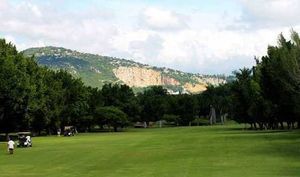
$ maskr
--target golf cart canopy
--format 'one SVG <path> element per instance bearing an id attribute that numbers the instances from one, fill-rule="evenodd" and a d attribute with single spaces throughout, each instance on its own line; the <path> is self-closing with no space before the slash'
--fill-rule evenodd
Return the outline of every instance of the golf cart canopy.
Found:
<path id="1" fill-rule="evenodd" d="M 32 133 L 30 132 L 19 132 L 16 134 L 20 136 L 23 135 L 27 135 L 31 136 Z"/>

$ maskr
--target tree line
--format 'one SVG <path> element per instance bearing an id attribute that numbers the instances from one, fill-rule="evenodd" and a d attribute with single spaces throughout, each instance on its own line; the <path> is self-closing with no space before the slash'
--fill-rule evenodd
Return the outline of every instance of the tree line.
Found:
<path id="1" fill-rule="evenodd" d="M 229 117 L 237 122 L 249 124 L 251 129 L 282 129 L 286 128 L 291 129 L 296 128 L 300 128 L 300 54 L 300 39 L 298 33 L 292 30 L 291 31 L 290 40 L 287 40 L 281 33 L 278 38 L 278 46 L 268 46 L 267 55 L 260 58 L 256 57 L 254 58 L 256 63 L 252 68 L 243 68 L 234 72 L 235 80 L 231 82 L 216 88 L 210 87 L 201 95 L 211 100 L 211 105 L 214 105 L 218 108 L 219 114 L 228 113 Z M 205 94 L 211 95 L 206 97 Z"/>
<path id="2" fill-rule="evenodd" d="M 298 33 L 292 30 L 291 31 L 290 40 L 286 40 L 282 34 L 279 35 L 277 46 L 268 46 L 267 55 L 260 58 L 255 58 L 256 64 L 253 68 L 249 69 L 245 68 L 240 70 L 235 73 L 236 77 L 236 81 L 232 85 L 232 105 L 235 110 L 232 110 L 232 118 L 240 122 L 249 123 L 253 129 L 275 129 L 279 128 L 283 129 L 285 123 L 288 128 L 295 128 L 296 122 L 299 129 L 300 113 L 300 43 L 300 39 Z"/>
<path id="3" fill-rule="evenodd" d="M 105 84 L 101 89 L 85 86 L 81 79 L 75 78 L 65 70 L 58 70 L 54 71 L 38 65 L 34 58 L 23 57 L 22 52 L 18 52 L 13 44 L 7 43 L 4 39 L 0 39 L 0 131 L 5 133 L 17 131 L 29 130 L 39 133 L 43 132 L 52 133 L 58 129 L 68 125 L 76 126 L 79 131 L 90 131 L 95 127 L 102 129 L 112 129 L 116 131 L 120 128 L 132 125 L 136 122 L 144 122 L 148 125 L 152 122 L 163 120 L 173 125 L 178 125 L 182 126 L 205 123 L 212 107 L 216 110 L 217 119 L 226 116 L 240 123 L 247 123 L 254 129 L 267 129 L 288 128 L 295 128 L 296 122 L 299 128 L 300 66 L 300 39 L 298 33 L 291 31 L 291 40 L 286 40 L 283 35 L 279 35 L 278 46 L 269 46 L 267 55 L 260 58 L 255 58 L 256 65 L 251 68 L 244 68 L 234 72 L 235 79 L 231 82 L 216 87 L 210 86 L 202 94 L 192 95 L 183 94 L 177 95 L 169 95 L 166 89 L 160 86 L 153 86 L 141 93 L 135 94 L 131 88 L 126 85 Z"/>

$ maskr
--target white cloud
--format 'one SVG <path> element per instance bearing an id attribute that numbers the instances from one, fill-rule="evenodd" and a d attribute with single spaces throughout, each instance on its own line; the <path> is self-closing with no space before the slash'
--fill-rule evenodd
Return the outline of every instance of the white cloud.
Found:
<path id="1" fill-rule="evenodd" d="M 184 17 L 184 16 L 169 10 L 158 8 L 152 7 L 150 7 L 143 10 L 141 15 L 140 22 L 143 25 L 151 29 L 156 30 L 178 30 L 186 27 L 186 17 Z"/>
<path id="2" fill-rule="evenodd" d="M 299 24 L 300 22 L 300 18 L 298 18 L 300 15 L 300 1 L 298 0 L 241 0 L 242 4 L 245 9 L 244 20 L 248 20 L 251 24 L 252 22 L 253 27 L 265 27 L 284 26 L 288 26 L 292 27 L 295 23 Z"/>
<path id="3" fill-rule="evenodd" d="M 112 18 L 109 13 L 102 13 L 98 12 L 94 9 L 74 14 L 73 13 L 57 11 L 55 8 L 49 7 L 40 7 L 29 2 L 23 2 L 17 5 L 7 4 L 7 8 L 0 12 L 0 27 L 1 25 L 0 33 L 7 34 L 15 37 L 17 45 L 20 50 L 30 47 L 42 46 L 42 44 L 49 45 L 63 46 L 88 52 L 95 52 L 100 53 L 108 51 L 110 47 L 109 43 L 112 36 L 116 35 L 118 33 L 118 29 L 107 20 Z M 90 17 L 88 14 L 96 15 Z"/>
<path id="4" fill-rule="evenodd" d="M 10 42 L 14 44 L 16 44 L 16 41 L 14 37 L 9 35 L 5 35 L 4 38 L 6 41 L 6 42 Z"/>
<path id="5" fill-rule="evenodd" d="M 129 58 L 133 58 L 141 62 L 162 66 L 174 67 L 177 69 L 181 69 L 192 72 L 207 72 L 210 70 L 215 72 L 219 70 L 228 73 L 239 68 L 235 68 L 239 63 L 243 68 L 244 64 L 251 65 L 254 61 L 253 59 L 254 55 L 261 56 L 266 54 L 266 49 L 269 44 L 276 44 L 276 37 L 281 31 L 281 29 L 269 30 L 260 30 L 252 32 L 228 31 L 224 30 L 220 31 L 216 30 L 194 30 L 188 29 L 176 32 L 162 33 L 144 30 L 136 31 L 131 31 L 124 35 L 119 35 L 114 38 L 114 47 L 122 55 L 126 54 Z M 227 68 L 223 69 L 218 63 L 225 63 L 227 62 L 231 62 L 227 64 Z M 290 30 L 287 27 L 285 31 Z M 231 64 L 232 68 L 229 68 Z"/>
<path id="6" fill-rule="evenodd" d="M 41 17 L 42 15 L 42 13 L 38 7 L 38 6 L 28 2 L 23 2 L 19 7 L 19 9 L 17 10 L 23 11 L 25 6 L 26 9 L 27 7 L 27 10 L 32 12 L 31 14 L 35 15 L 37 17 Z"/>
<path id="7" fill-rule="evenodd" d="M 7 0 L 0 0 L 0 10 L 3 10 L 7 8 L 8 6 Z"/>
<path id="8" fill-rule="evenodd" d="M 276 44 L 277 35 L 282 32 L 287 35 L 291 26 L 300 31 L 300 19 L 296 18 L 300 15 L 300 2 L 294 0 L 265 0 L 237 0 L 246 10 L 242 12 L 205 12 L 198 10 L 192 10 L 184 13 L 159 7 L 146 7 L 135 8 L 136 12 L 128 14 L 113 11 L 109 9 L 101 9 L 93 7 L 77 12 L 62 11 L 56 8 L 56 3 L 52 6 L 37 4 L 28 1 L 15 5 L 5 0 L 0 0 L 0 34 L 17 45 L 18 49 L 24 49 L 29 47 L 50 45 L 59 46 L 86 52 L 131 59 L 157 66 L 164 66 L 191 72 L 210 73 L 227 73 L 244 66 L 252 66 L 254 55 L 262 56 L 266 54 L 267 46 Z M 119 22 L 127 17 L 129 21 Z M 273 19 L 275 16 L 279 20 Z"/>
<path id="9" fill-rule="evenodd" d="M 146 40 L 140 41 L 142 40 L 132 41 L 131 41 L 129 46 L 129 50 L 133 52 L 133 54 L 140 58 L 146 62 L 153 59 L 157 59 L 158 55 L 159 55 L 162 48 L 163 40 L 160 36 L 156 34 L 157 35 L 149 35 Z"/>

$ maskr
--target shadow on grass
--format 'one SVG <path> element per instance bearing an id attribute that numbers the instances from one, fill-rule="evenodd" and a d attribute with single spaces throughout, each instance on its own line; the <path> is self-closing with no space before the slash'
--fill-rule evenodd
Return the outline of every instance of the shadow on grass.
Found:
<path id="1" fill-rule="evenodd" d="M 291 132 L 278 132 L 282 134 L 271 134 L 273 135 L 266 134 L 259 136 L 253 137 L 253 141 L 259 140 L 262 141 L 267 141 L 268 143 L 264 146 L 253 149 L 252 153 L 255 154 L 260 154 L 266 157 L 266 158 L 270 157 L 274 158 L 274 157 L 282 159 L 282 164 L 287 163 L 289 164 L 288 169 L 282 171 L 282 175 L 285 176 L 289 175 L 292 176 L 299 176 L 300 172 L 300 163 L 299 159 L 300 155 L 300 132 L 298 131 L 295 131 Z"/>
<path id="2" fill-rule="evenodd" d="M 241 126 L 237 127 L 232 127 L 222 126 L 224 127 L 220 127 L 219 130 L 217 128 L 216 131 L 224 134 L 224 131 L 227 134 L 271 134 L 292 133 L 290 134 L 296 133 L 300 134 L 300 129 L 284 129 L 266 130 L 254 129 L 246 128 Z"/>
<path id="3" fill-rule="evenodd" d="M 254 154 L 252 155 L 257 155 L 257 154 L 264 157 L 264 159 L 280 159 L 282 160 L 277 161 L 277 166 L 281 166 L 283 168 L 280 172 L 281 176 L 299 176 L 300 172 L 300 165 L 299 161 L 300 151 L 299 149 L 300 141 L 294 142 L 290 142 L 295 140 L 295 138 L 281 137 L 283 138 L 282 142 L 280 139 L 282 138 L 277 138 L 277 140 L 272 140 L 267 146 L 259 147 L 255 148 L 249 155 Z M 269 160 L 268 161 L 268 162 L 272 163 L 274 163 Z"/>
<path id="4" fill-rule="evenodd" d="M 267 156 L 280 156 L 299 159 L 300 155 L 300 129 L 286 130 L 252 130 L 246 129 L 239 127 L 225 127 L 227 126 L 220 128 L 221 131 L 216 133 L 221 134 L 230 135 L 230 138 L 237 139 L 243 139 L 248 142 L 251 141 L 254 143 L 258 141 L 264 142 L 268 142 L 267 145 L 260 148 L 255 148 L 252 153 L 261 153 Z M 300 167 L 300 160 L 299 165 Z"/>

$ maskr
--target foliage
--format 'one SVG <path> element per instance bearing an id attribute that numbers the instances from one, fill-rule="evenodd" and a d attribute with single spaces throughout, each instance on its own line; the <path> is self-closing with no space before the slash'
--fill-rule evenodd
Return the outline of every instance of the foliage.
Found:
<path id="1" fill-rule="evenodd" d="M 249 123 L 255 128 L 257 123 L 261 129 L 266 128 L 271 128 L 273 129 L 278 128 L 278 123 L 282 129 L 283 127 L 283 122 L 287 122 L 288 128 L 293 128 L 296 121 L 299 127 L 299 108 L 300 104 L 299 100 L 300 92 L 300 69 L 299 65 L 300 55 L 300 42 L 298 34 L 294 31 L 291 31 L 291 41 L 287 41 L 282 34 L 279 35 L 278 42 L 278 46 L 268 46 L 268 55 L 262 57 L 261 59 L 255 58 L 257 64 L 251 69 L 244 69 L 235 73 L 236 77 L 236 81 L 233 82 L 233 104 L 240 109 L 233 110 L 234 118 L 240 122 Z"/>
<path id="2" fill-rule="evenodd" d="M 95 112 L 98 119 L 101 119 L 97 122 L 105 122 L 106 125 L 108 125 L 108 127 L 113 126 L 115 132 L 116 132 L 118 127 L 124 127 L 126 124 L 128 120 L 127 119 L 127 115 L 122 111 L 119 108 L 111 106 L 109 107 L 101 107 L 97 108 Z"/>
<path id="3" fill-rule="evenodd" d="M 141 120 L 148 123 L 151 121 L 156 121 L 161 120 L 166 110 L 166 102 L 167 90 L 160 86 L 153 86 L 146 90 L 141 94 L 139 94 L 138 99 L 139 99 L 139 103 L 141 106 L 142 107 L 141 112 Z"/>

